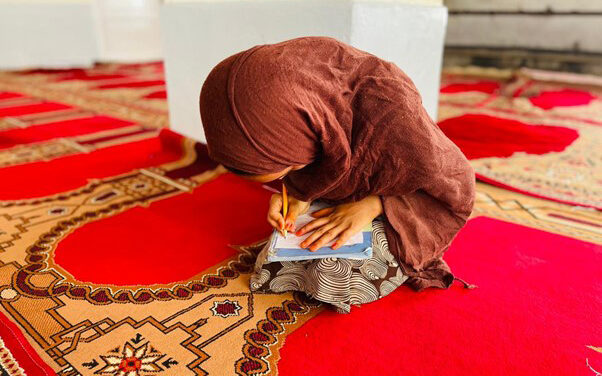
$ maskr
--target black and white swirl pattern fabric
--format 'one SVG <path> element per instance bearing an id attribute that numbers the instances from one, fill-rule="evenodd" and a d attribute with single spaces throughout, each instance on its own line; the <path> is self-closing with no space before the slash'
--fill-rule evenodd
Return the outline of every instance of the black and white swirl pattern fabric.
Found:
<path id="1" fill-rule="evenodd" d="M 404 283 L 407 278 L 402 272 L 393 256 L 389 251 L 382 221 L 378 219 L 373 222 L 372 258 L 365 260 L 358 260 L 329 258 L 313 260 L 280 262 L 267 263 L 267 246 L 259 253 L 255 268 L 255 273 L 251 276 L 250 285 L 252 291 L 278 293 L 288 291 L 301 291 L 317 300 L 330 304 L 340 313 L 349 313 L 352 305 L 358 305 L 368 303 L 384 297 Z"/>

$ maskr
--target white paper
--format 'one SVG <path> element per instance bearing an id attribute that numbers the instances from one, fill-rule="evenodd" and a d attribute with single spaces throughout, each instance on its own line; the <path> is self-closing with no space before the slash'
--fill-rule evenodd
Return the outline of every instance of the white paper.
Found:
<path id="1" fill-rule="evenodd" d="M 313 233 L 313 231 L 297 237 L 293 232 L 289 232 L 285 239 L 279 232 L 276 236 L 277 236 L 274 248 L 302 248 L 300 244 Z M 300 215 L 297 219 L 295 229 L 298 230 L 306 224 L 315 219 L 309 214 L 320 209 L 325 206 L 312 205 L 308 211 L 308 214 Z M 350 237 L 344 245 L 351 245 L 363 243 L 363 232 L 361 231 Z M 334 242 L 334 240 L 325 245 L 324 247 L 330 247 Z"/>

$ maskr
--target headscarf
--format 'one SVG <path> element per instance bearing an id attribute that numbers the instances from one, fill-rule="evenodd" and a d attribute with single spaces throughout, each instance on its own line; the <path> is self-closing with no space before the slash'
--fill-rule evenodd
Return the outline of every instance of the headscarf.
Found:
<path id="1" fill-rule="evenodd" d="M 357 201 L 370 195 L 378 195 L 382 199 L 389 248 L 396 257 L 411 286 L 417 289 L 433 286 L 445 288 L 453 282 L 453 276 L 441 256 L 470 215 L 474 201 L 474 173 L 464 155 L 441 131 L 422 106 L 421 97 L 412 82 L 397 66 L 331 38 L 305 37 L 276 44 L 256 46 L 225 59 L 211 71 L 202 88 L 200 99 L 200 110 L 210 157 L 226 166 L 254 174 L 276 173 L 290 166 L 308 165 L 301 170 L 289 172 L 284 181 L 291 195 L 305 201 L 320 199 L 335 204 Z"/>

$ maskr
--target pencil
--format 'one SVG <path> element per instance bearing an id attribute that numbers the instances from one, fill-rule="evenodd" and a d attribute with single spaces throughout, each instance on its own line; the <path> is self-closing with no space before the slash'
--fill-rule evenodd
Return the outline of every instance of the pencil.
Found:
<path id="1" fill-rule="evenodd" d="M 286 224 L 286 218 L 288 211 L 288 197 L 286 188 L 283 182 L 282 187 L 283 207 L 284 228 L 283 230 L 285 239 L 287 235 Z"/>

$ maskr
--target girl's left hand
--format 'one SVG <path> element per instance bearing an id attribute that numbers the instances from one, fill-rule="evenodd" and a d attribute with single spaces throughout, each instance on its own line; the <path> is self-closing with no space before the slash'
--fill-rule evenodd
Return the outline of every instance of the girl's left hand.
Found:
<path id="1" fill-rule="evenodd" d="M 324 246 L 331 241 L 337 239 L 331 248 L 336 249 L 342 245 L 352 236 L 360 231 L 383 211 L 382 204 L 379 196 L 369 196 L 359 201 L 323 209 L 310 214 L 316 219 L 307 224 L 297 231 L 295 235 L 300 236 L 309 232 L 314 231 L 311 235 L 301 243 L 301 247 L 314 251 Z"/>

